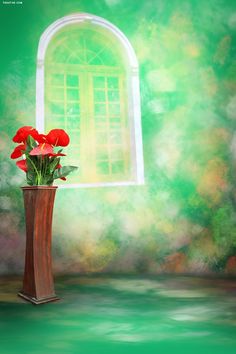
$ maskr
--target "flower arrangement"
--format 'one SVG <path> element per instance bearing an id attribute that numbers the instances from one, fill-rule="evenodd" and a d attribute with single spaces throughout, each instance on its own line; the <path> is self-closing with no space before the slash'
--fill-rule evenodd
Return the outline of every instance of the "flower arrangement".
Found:
<path id="1" fill-rule="evenodd" d="M 52 185 L 55 179 L 59 179 L 66 180 L 67 175 L 77 168 L 76 166 L 66 166 L 62 167 L 60 163 L 60 158 L 67 155 L 63 154 L 61 148 L 57 149 L 59 147 L 67 147 L 70 141 L 68 134 L 62 129 L 52 129 L 47 135 L 41 134 L 34 128 L 30 126 L 24 126 L 18 129 L 12 141 L 19 144 L 14 150 L 11 155 L 12 160 L 22 157 L 24 158 L 17 161 L 16 165 L 26 173 L 26 180 L 29 185 Z"/>

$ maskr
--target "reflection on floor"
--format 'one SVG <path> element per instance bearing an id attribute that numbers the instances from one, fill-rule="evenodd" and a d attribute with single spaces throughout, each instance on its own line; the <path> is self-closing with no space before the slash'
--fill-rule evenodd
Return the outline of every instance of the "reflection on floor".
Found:
<path id="1" fill-rule="evenodd" d="M 21 286 L 21 278 L 17 277 L 0 278 L 0 353 L 5 354 L 11 353 L 24 354 L 65 354 L 69 353 L 82 354 L 140 354 L 160 353 L 203 354 L 219 353 L 226 354 L 236 353 L 236 280 L 232 279 L 201 278 L 197 277 L 179 276 L 138 277 L 132 276 L 96 276 L 69 276 L 56 279 L 56 290 L 62 301 L 43 305 L 35 306 L 20 299 L 15 295 Z"/>

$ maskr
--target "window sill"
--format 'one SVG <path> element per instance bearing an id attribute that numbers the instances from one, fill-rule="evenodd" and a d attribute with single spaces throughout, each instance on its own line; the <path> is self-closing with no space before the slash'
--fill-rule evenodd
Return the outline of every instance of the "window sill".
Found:
<path id="1" fill-rule="evenodd" d="M 58 185 L 58 188 L 62 189 L 75 188 L 93 188 L 104 187 L 123 186 L 130 186 L 143 185 L 145 184 L 144 180 L 140 180 L 142 181 L 131 181 L 113 182 L 105 182 L 91 183 L 87 183 L 69 184 L 64 184 Z"/>

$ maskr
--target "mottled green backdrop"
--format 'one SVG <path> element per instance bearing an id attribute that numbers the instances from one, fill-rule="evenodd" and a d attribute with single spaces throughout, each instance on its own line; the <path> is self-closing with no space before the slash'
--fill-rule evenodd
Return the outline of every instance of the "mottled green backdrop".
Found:
<path id="1" fill-rule="evenodd" d="M 116 25 L 128 37 L 136 52 L 140 66 L 142 123 L 145 170 L 145 185 L 132 187 L 111 187 L 58 190 L 55 205 L 53 235 L 54 273 L 67 272 L 191 272 L 198 273 L 221 272 L 236 273 L 236 56 L 236 2 L 228 0 L 138 0 L 33 0 L 23 0 L 23 5 L 0 5 L 0 113 L 0 171 L 1 175 L 0 216 L 0 273 L 14 273 L 23 271 L 25 239 L 23 203 L 20 186 L 24 184 L 24 175 L 8 157 L 14 146 L 10 139 L 20 125 L 35 125 L 35 78 L 37 45 L 42 32 L 56 19 L 75 12 L 88 12 L 102 17 Z"/>

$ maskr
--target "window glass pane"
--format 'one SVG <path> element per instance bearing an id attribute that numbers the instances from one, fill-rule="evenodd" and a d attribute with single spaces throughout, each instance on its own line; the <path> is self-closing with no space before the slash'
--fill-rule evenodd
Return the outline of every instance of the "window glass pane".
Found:
<path id="1" fill-rule="evenodd" d="M 119 91 L 117 90 L 109 90 L 108 93 L 108 101 L 118 101 L 119 103 Z"/>
<path id="2" fill-rule="evenodd" d="M 56 47 L 53 54 L 54 54 L 52 59 L 53 59 L 54 64 L 55 63 L 63 63 L 67 61 L 68 57 L 68 53 L 65 47 L 60 45 Z"/>
<path id="3" fill-rule="evenodd" d="M 115 174 L 119 174 L 124 173 L 124 162 L 122 161 L 114 161 L 116 162 L 112 162 L 111 167 L 112 173 Z"/>
<path id="4" fill-rule="evenodd" d="M 67 116 L 67 129 L 79 129 L 80 127 L 80 120 L 79 116 Z"/>
<path id="5" fill-rule="evenodd" d="M 67 62 L 69 63 L 67 64 L 83 64 L 85 63 L 83 59 L 83 51 L 77 50 L 78 51 L 74 51 L 70 56 L 70 57 Z"/>
<path id="6" fill-rule="evenodd" d="M 95 90 L 94 95 L 94 101 L 97 102 L 102 102 L 106 101 L 106 98 L 105 91 L 101 90 Z"/>
<path id="7" fill-rule="evenodd" d="M 115 147 L 114 149 L 114 146 L 111 150 L 111 159 L 114 160 L 122 160 L 123 158 L 123 152 L 121 147 L 119 146 Z"/>
<path id="8" fill-rule="evenodd" d="M 97 162 L 97 173 L 102 175 L 106 175 L 109 174 L 109 166 L 108 162 L 104 161 L 102 162 Z"/>
<path id="9" fill-rule="evenodd" d="M 79 79 L 77 75 L 67 75 L 66 80 L 66 82 L 67 86 L 74 87 L 78 87 L 79 83 Z"/>
<path id="10" fill-rule="evenodd" d="M 106 148 L 97 148 L 96 155 L 97 160 L 108 160 L 108 153 Z"/>
<path id="11" fill-rule="evenodd" d="M 94 88 L 105 88 L 105 78 L 101 76 L 94 76 L 93 80 L 94 86 Z"/>
<path id="12" fill-rule="evenodd" d="M 66 151 L 67 156 L 65 157 L 66 161 L 66 164 L 74 165 L 75 166 L 79 166 L 79 171 L 76 172 L 79 174 L 81 173 L 80 155 L 79 145 L 78 147 L 70 146 L 70 148 L 67 148 Z"/>
<path id="13" fill-rule="evenodd" d="M 118 78 L 116 77 L 108 77 L 107 80 L 108 88 L 111 89 L 117 89 L 118 87 Z"/>
<path id="14" fill-rule="evenodd" d="M 107 144 L 107 139 L 108 141 L 107 132 L 105 131 L 98 131 L 96 134 L 96 140 L 97 144 Z"/>
<path id="15" fill-rule="evenodd" d="M 80 131 L 71 131 L 69 132 L 70 140 L 71 144 L 74 145 L 79 145 L 80 141 Z"/>
<path id="16" fill-rule="evenodd" d="M 120 131 L 112 131 L 110 134 L 110 143 L 113 144 L 121 144 L 122 142 L 122 136 Z"/>
<path id="17" fill-rule="evenodd" d="M 80 105 L 78 103 L 74 102 L 75 103 L 67 103 L 67 108 L 66 113 L 69 115 L 74 115 L 72 114 L 79 115 L 80 113 Z"/>
<path id="18" fill-rule="evenodd" d="M 72 158 L 78 158 L 80 155 L 79 147 L 76 147 L 72 145 L 70 145 L 66 150 L 67 155 L 67 159 Z"/>
<path id="19" fill-rule="evenodd" d="M 77 89 L 67 89 L 67 100 L 74 101 L 80 100 L 79 99 L 79 93 Z"/>
<path id="20" fill-rule="evenodd" d="M 97 56 L 95 55 L 94 57 L 94 53 L 90 53 L 92 54 L 88 56 L 90 56 L 89 63 L 91 65 L 103 65 L 103 58 L 101 56 Z"/>
<path id="21" fill-rule="evenodd" d="M 118 126 L 119 124 L 119 127 L 121 123 L 120 118 L 121 117 L 110 117 L 109 122 L 110 120 L 110 125 L 114 126 Z"/>
<path id="22" fill-rule="evenodd" d="M 99 117 L 96 117 L 95 121 L 95 125 L 96 129 L 102 129 L 106 128 L 107 124 L 107 122 L 106 117 L 102 116 L 97 116 Z"/>
<path id="23" fill-rule="evenodd" d="M 109 114 L 112 115 L 119 115 L 120 113 L 120 108 L 119 104 L 109 104 Z"/>
<path id="24" fill-rule="evenodd" d="M 106 115 L 106 105 L 104 104 L 95 104 L 94 107 L 95 111 L 95 115 L 97 116 L 101 115 L 102 116 Z"/>
<path id="25" fill-rule="evenodd" d="M 120 60 L 118 58 L 113 55 L 115 54 L 111 52 L 111 48 L 104 48 L 103 52 L 101 53 L 100 57 L 102 61 L 102 63 L 109 63 L 109 65 L 115 65 L 113 66 L 119 65 L 118 61 Z"/>

